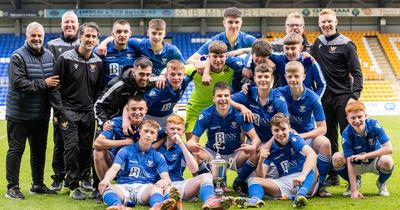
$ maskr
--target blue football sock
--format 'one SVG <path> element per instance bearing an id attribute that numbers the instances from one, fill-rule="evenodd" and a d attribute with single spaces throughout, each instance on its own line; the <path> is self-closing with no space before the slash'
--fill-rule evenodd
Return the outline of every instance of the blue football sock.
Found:
<path id="1" fill-rule="evenodd" d="M 264 196 L 264 190 L 260 183 L 257 182 L 252 179 L 254 178 L 250 178 L 248 182 L 249 193 L 249 197 L 252 198 L 256 198 L 261 200 Z"/>
<path id="2" fill-rule="evenodd" d="M 379 183 L 385 183 L 389 178 L 391 176 L 394 169 L 394 165 L 391 170 L 387 171 L 387 170 L 381 168 L 379 171 L 379 175 L 378 180 Z"/>
<path id="3" fill-rule="evenodd" d="M 343 165 L 341 166 L 340 166 L 336 168 L 333 169 L 342 177 L 342 178 L 348 182 L 349 182 L 349 178 L 348 174 L 347 165 Z"/>
<path id="4" fill-rule="evenodd" d="M 165 200 L 170 198 L 170 194 L 168 193 L 164 195 L 164 200 Z"/>
<path id="5" fill-rule="evenodd" d="M 331 156 L 325 156 L 320 153 L 318 155 L 317 164 L 317 168 L 319 173 L 318 182 L 321 184 L 323 184 L 326 178 L 328 172 L 331 167 Z"/>
<path id="6" fill-rule="evenodd" d="M 301 195 L 306 196 L 310 190 L 314 182 L 315 178 L 315 174 L 314 170 L 311 170 L 306 177 L 306 178 L 301 185 L 298 190 L 297 195 Z"/>
<path id="7" fill-rule="evenodd" d="M 199 170 L 198 168 L 197 175 L 199 175 L 204 173 L 208 173 L 210 172 L 208 168 L 206 163 L 203 161 L 199 164 Z"/>
<path id="8" fill-rule="evenodd" d="M 117 204 L 122 204 L 122 203 L 118 195 L 113 190 L 110 189 L 106 190 L 103 194 L 103 198 L 104 204 L 105 202 L 108 206 L 119 205 Z"/>
<path id="9" fill-rule="evenodd" d="M 164 201 L 164 196 L 163 198 L 162 194 L 158 193 L 153 193 L 155 194 L 152 194 L 149 200 L 149 206 L 152 207 L 157 203 L 162 203 L 160 202 Z"/>
<path id="10" fill-rule="evenodd" d="M 213 197 L 215 195 L 214 191 L 214 187 L 212 182 L 207 182 L 203 183 L 200 187 L 199 194 L 200 195 L 200 199 L 204 202 L 211 197 Z"/>
<path id="11" fill-rule="evenodd" d="M 256 166 L 248 160 L 247 160 L 240 169 L 240 173 L 239 171 L 237 178 L 239 181 L 245 181 L 256 168 Z"/>

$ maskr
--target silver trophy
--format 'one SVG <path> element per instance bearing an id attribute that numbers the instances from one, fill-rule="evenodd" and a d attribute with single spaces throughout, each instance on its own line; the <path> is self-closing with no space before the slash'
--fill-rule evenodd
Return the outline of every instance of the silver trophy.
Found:
<path id="1" fill-rule="evenodd" d="M 222 183 L 226 180 L 226 170 L 228 165 L 226 161 L 227 160 L 222 159 L 220 154 L 219 153 L 219 149 L 222 149 L 219 143 L 218 145 L 217 143 L 213 145 L 214 147 L 217 151 L 216 157 L 210 161 L 211 173 L 213 177 L 213 181 L 215 186 L 215 194 L 220 196 L 224 195 L 224 191 L 222 187 Z"/>

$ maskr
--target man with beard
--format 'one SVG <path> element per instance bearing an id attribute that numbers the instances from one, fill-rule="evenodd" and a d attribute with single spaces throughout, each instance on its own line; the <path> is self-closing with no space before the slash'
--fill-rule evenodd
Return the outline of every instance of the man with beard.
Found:
<path id="1" fill-rule="evenodd" d="M 58 85 L 59 81 L 58 76 L 52 76 L 53 70 L 54 57 L 49 50 L 43 48 L 44 34 L 44 29 L 42 25 L 36 22 L 31 22 L 26 29 L 26 35 L 27 39 L 24 46 L 15 51 L 11 56 L 8 70 L 9 80 L 9 85 L 7 95 L 6 115 L 8 144 L 9 148 L 7 152 L 6 163 L 7 193 L 4 197 L 14 199 L 26 199 L 19 187 L 19 176 L 21 160 L 25 147 L 27 138 L 29 139 L 31 168 L 32 172 L 32 187 L 29 192 L 32 194 L 55 194 L 55 192 L 48 189 L 45 185 L 43 181 L 47 140 L 48 122 L 50 116 L 49 89 Z"/>
<path id="2" fill-rule="evenodd" d="M 101 83 L 103 66 L 100 58 L 92 53 L 99 35 L 99 27 L 94 23 L 85 23 L 79 29 L 80 45 L 73 49 L 62 54 L 57 61 L 55 68 L 55 75 L 60 75 L 60 84 L 56 90 L 59 102 L 63 107 L 63 116 L 59 119 L 59 123 L 65 149 L 64 158 L 66 165 L 66 176 L 64 186 L 61 190 L 61 193 L 67 193 L 71 190 L 70 197 L 74 199 L 81 200 L 86 198 L 85 194 L 79 189 L 79 181 L 90 172 L 92 156 L 91 150 L 95 125 L 93 108 L 95 99 L 96 99 L 101 87 Z"/>
<path id="3" fill-rule="evenodd" d="M 119 76 L 123 74 L 122 70 L 124 66 L 132 65 L 136 57 L 134 49 L 127 44 L 130 37 L 132 33 L 129 22 L 125 20 L 118 20 L 114 22 L 112 31 L 111 33 L 114 39 L 114 41 L 107 44 L 107 55 L 97 55 L 102 59 L 104 68 L 103 81 L 102 86 L 106 88 L 107 83 L 115 77 Z M 96 50 L 93 51 L 97 54 Z"/>
<path id="4" fill-rule="evenodd" d="M 331 155 L 338 151 L 338 125 L 340 129 L 341 134 L 348 124 L 346 119 L 345 108 L 348 103 L 358 100 L 363 87 L 363 78 L 357 53 L 355 44 L 348 38 L 337 32 L 336 27 L 338 22 L 335 11 L 328 9 L 323 9 L 319 15 L 319 26 L 322 33 L 316 40 L 312 49 L 312 54 L 316 60 L 320 65 L 326 80 L 327 85 L 325 93 L 321 100 L 326 118 L 327 130 L 326 137 L 331 141 Z M 332 170 L 326 181 L 328 185 L 339 185 L 339 177 Z M 360 178 L 357 185 L 361 185 Z"/>
<path id="5" fill-rule="evenodd" d="M 76 15 L 73 11 L 68 11 L 63 14 L 61 22 L 61 28 L 62 30 L 61 37 L 48 42 L 46 48 L 50 50 L 54 56 L 56 62 L 62 53 L 72 49 L 79 45 L 78 29 L 79 27 L 78 17 Z M 64 151 L 64 147 L 59 128 L 57 116 L 53 116 L 53 136 L 54 146 L 52 164 L 54 175 L 51 176 L 53 182 L 50 189 L 57 191 L 61 190 L 64 178 L 65 178 L 65 166 L 63 156 Z M 84 178 L 82 185 L 83 188 L 91 188 L 90 180 L 90 176 Z"/>

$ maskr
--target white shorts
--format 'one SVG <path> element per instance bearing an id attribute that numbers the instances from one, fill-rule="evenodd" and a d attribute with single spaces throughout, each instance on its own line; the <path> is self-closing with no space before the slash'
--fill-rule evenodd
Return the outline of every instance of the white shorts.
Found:
<path id="1" fill-rule="evenodd" d="M 311 147 L 312 149 L 313 147 L 314 138 L 307 138 L 309 139 L 305 139 L 305 144 Z"/>
<path id="2" fill-rule="evenodd" d="M 282 197 L 291 195 L 294 196 L 296 195 L 299 189 L 299 187 L 294 187 L 293 184 L 293 179 L 297 177 L 302 173 L 298 172 L 292 174 L 275 179 L 269 179 L 277 185 L 280 190 L 281 194 Z M 318 182 L 315 180 L 313 185 L 309 192 L 308 192 L 307 196 L 310 197 L 314 196 L 316 194 L 318 187 Z"/>
<path id="3" fill-rule="evenodd" d="M 143 184 L 135 183 L 133 184 L 116 184 L 115 186 L 119 187 L 122 192 L 123 192 L 124 196 L 124 203 L 126 206 L 127 202 L 132 202 L 137 204 L 146 205 L 147 205 L 141 198 L 141 196 L 146 188 L 153 185 L 154 184 Z"/>
<path id="4" fill-rule="evenodd" d="M 166 116 L 160 117 L 148 115 L 145 115 L 144 119 L 150 119 L 154 120 L 159 123 L 159 124 L 162 128 L 166 128 L 168 116 L 169 118 L 172 114 L 173 115 L 173 113 L 171 114 Z"/>
<path id="5" fill-rule="evenodd" d="M 188 180 L 183 180 L 181 181 L 176 181 L 172 182 L 172 186 L 175 186 L 179 191 L 182 197 L 184 196 L 186 184 L 187 184 Z"/>
<path id="6" fill-rule="evenodd" d="M 371 163 L 365 163 L 357 164 L 353 164 L 355 169 L 356 175 L 361 175 L 367 173 L 373 173 L 377 175 L 379 175 L 379 172 L 376 166 L 377 162 L 378 162 L 379 158 L 375 158 Z"/>
<path id="7" fill-rule="evenodd" d="M 239 153 L 239 151 L 237 151 L 233 153 L 228 155 L 221 155 L 221 158 L 227 161 L 228 165 L 227 169 L 232 169 L 230 170 L 238 171 L 237 165 L 236 164 L 236 160 Z M 217 153 L 214 151 L 208 148 L 205 148 L 207 153 L 208 153 L 211 158 L 211 160 L 215 158 Z"/>

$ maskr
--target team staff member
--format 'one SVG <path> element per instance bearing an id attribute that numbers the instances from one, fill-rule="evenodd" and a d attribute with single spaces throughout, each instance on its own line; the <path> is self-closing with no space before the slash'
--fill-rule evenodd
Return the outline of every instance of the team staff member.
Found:
<path id="1" fill-rule="evenodd" d="M 326 79 L 327 87 L 324 95 L 322 98 L 322 102 L 326 118 L 327 130 L 326 137 L 330 140 L 331 144 L 332 154 L 338 151 L 338 126 L 339 124 L 341 134 L 348 124 L 346 119 L 345 108 L 348 103 L 357 100 L 360 96 L 363 86 L 363 78 L 357 53 L 355 44 L 347 37 L 337 32 L 336 28 L 338 21 L 336 17 L 336 13 L 330 9 L 323 9 L 319 15 L 319 26 L 323 34 L 318 37 L 313 46 L 312 53 L 314 57 L 320 65 Z M 337 175 L 328 176 L 327 184 L 338 185 L 340 180 Z"/>
<path id="2" fill-rule="evenodd" d="M 8 184 L 7 186 L 8 190 L 5 197 L 15 199 L 24 199 L 25 197 L 20 190 L 19 185 L 19 176 L 21 160 L 25 147 L 27 138 L 29 139 L 30 151 L 30 157 L 32 173 L 32 187 L 29 193 L 50 194 L 54 193 L 45 186 L 43 182 L 48 128 L 48 120 L 50 116 L 49 89 L 58 85 L 59 81 L 57 76 L 52 76 L 53 70 L 54 57 L 49 50 L 43 48 L 44 36 L 44 29 L 42 25 L 36 22 L 32 22 L 27 26 L 26 33 L 27 39 L 24 46 L 15 51 L 11 56 L 8 70 L 9 80 L 9 85 L 7 94 L 6 105 L 7 133 L 9 150 L 7 151 L 6 164 L 6 176 Z"/>
<path id="3" fill-rule="evenodd" d="M 94 118 L 94 102 L 97 96 L 101 86 L 103 67 L 101 60 L 97 55 L 93 54 L 93 49 L 97 41 L 99 34 L 99 27 L 94 23 L 85 23 L 79 29 L 79 33 L 81 42 L 79 46 L 72 50 L 63 53 L 58 60 L 55 67 L 55 74 L 60 76 L 60 85 L 57 89 L 64 111 L 64 115 L 60 121 L 60 127 L 65 149 L 64 158 L 66 165 L 66 175 L 63 193 L 72 190 L 70 196 L 74 199 L 86 199 L 85 195 L 78 189 L 80 180 L 86 173 L 90 173 L 90 169 L 92 156 L 92 143 L 95 125 Z"/>
<path id="4" fill-rule="evenodd" d="M 73 11 L 68 11 L 63 14 L 61 21 L 61 28 L 62 30 L 61 37 L 55 39 L 48 42 L 46 48 L 50 50 L 54 56 L 56 62 L 61 54 L 79 45 L 78 31 L 79 25 L 78 18 Z M 64 147 L 63 143 L 59 129 L 57 117 L 53 116 L 53 134 L 54 146 L 52 164 L 54 175 L 51 176 L 53 182 L 50 189 L 58 191 L 62 188 L 63 181 L 65 176 L 65 166 L 63 156 L 64 151 Z M 84 182 L 83 187 L 88 186 Z"/>

